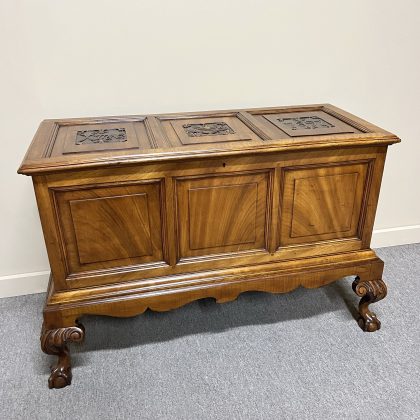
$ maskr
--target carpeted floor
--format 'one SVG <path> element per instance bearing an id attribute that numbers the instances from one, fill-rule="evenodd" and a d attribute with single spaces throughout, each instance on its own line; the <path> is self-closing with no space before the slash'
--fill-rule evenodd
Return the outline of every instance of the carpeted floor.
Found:
<path id="1" fill-rule="evenodd" d="M 0 419 L 26 419 L 332 419 L 420 419 L 420 358 L 419 347 L 420 244 L 378 249 L 378 255 L 386 261 L 384 279 L 389 289 L 387 298 L 372 306 L 382 322 L 382 329 L 374 333 L 363 333 L 353 317 L 358 299 L 351 289 L 352 279 L 347 278 L 321 289 L 311 290 L 300 289 L 288 294 L 244 293 L 235 302 L 219 305 L 212 300 L 202 300 L 167 313 L 146 313 L 135 318 L 117 319 L 102 317 L 83 318 L 87 340 L 80 346 L 73 346 L 73 385 L 60 390 L 48 390 L 47 385 L 51 357 L 43 354 L 38 345 L 44 294 L 0 299 L 0 310 L 2 329 L 0 337 Z"/>

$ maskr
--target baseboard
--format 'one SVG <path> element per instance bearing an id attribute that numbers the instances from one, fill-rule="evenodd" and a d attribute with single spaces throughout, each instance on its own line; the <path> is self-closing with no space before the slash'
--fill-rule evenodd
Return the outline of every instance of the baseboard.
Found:
<path id="1" fill-rule="evenodd" d="M 23 295 L 45 292 L 48 284 L 50 273 L 49 271 L 44 271 L 40 272 L 36 272 L 5 276 L 0 276 L 0 298 Z"/>
<path id="2" fill-rule="evenodd" d="M 21 274 L 5 276 L 0 277 L 0 298 L 30 294 L 45 292 L 47 288 L 50 272 L 48 271 L 25 273 Z M 415 243 L 420 243 L 420 225 L 412 225 L 393 228 L 374 230 L 372 237 L 372 248 L 377 248 Z"/>
<path id="3" fill-rule="evenodd" d="M 409 226 L 405 226 L 392 228 L 382 229 L 378 229 L 373 231 L 371 246 L 373 248 L 380 248 L 385 247 L 402 245 L 416 243 L 420 243 L 420 225 L 413 225 Z"/>

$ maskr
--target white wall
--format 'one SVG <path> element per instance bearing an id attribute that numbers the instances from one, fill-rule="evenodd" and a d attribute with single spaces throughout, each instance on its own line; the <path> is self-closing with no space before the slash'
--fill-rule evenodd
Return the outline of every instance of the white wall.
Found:
<path id="1" fill-rule="evenodd" d="M 350 2 L 319 0 L 315 1 L 245 0 L 112 1 L 0 0 L 0 95 L 1 144 L 0 163 L 0 295 L 30 292 L 44 288 L 48 266 L 30 178 L 17 175 L 16 170 L 40 121 L 45 118 L 162 112 L 330 102 L 400 135 L 404 142 L 390 148 L 375 227 L 377 245 L 420 241 L 420 152 L 420 2 L 413 0 L 354 0 Z"/>

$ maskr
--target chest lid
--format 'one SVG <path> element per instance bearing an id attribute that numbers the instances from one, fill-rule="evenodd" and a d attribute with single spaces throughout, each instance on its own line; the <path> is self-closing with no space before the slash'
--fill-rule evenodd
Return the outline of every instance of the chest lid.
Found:
<path id="1" fill-rule="evenodd" d="M 331 105 L 318 105 L 266 108 L 156 115 L 44 120 L 39 128 L 18 173 L 31 175 L 39 173 L 90 167 L 108 166 L 114 164 L 131 164 L 139 162 L 248 154 L 301 149 L 315 149 L 327 147 L 342 147 L 358 145 L 384 145 L 399 142 L 398 137 L 380 128 Z"/>

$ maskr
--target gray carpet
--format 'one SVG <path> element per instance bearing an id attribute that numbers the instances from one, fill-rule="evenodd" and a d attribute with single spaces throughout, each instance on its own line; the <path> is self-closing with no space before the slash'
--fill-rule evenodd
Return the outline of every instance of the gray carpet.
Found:
<path id="1" fill-rule="evenodd" d="M 60 390 L 48 390 L 47 381 L 51 357 L 41 353 L 38 340 L 44 294 L 0 299 L 2 332 L 0 336 L 0 419 L 321 419 L 420 419 L 419 392 L 420 388 L 419 347 L 420 244 L 380 249 L 377 254 L 386 261 L 384 278 L 390 290 L 386 299 L 372 306 L 382 322 L 382 329 L 375 333 L 364 333 L 357 326 L 354 315 L 358 299 L 351 289 L 352 279 L 347 278 L 321 289 L 311 290 L 300 289 L 288 294 L 244 293 L 235 302 L 219 305 L 209 298 L 166 313 L 146 313 L 135 318 L 117 319 L 102 317 L 83 318 L 87 333 L 84 345 L 73 346 L 73 385 Z"/>

